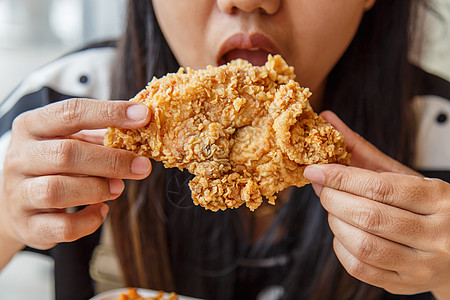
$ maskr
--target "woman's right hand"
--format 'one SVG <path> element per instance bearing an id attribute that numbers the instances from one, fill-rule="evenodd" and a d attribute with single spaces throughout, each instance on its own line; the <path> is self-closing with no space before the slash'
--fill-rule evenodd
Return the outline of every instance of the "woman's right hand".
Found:
<path id="1" fill-rule="evenodd" d="M 108 211 L 108 206 L 103 202 L 117 198 L 122 193 L 124 186 L 122 179 L 142 179 L 148 176 L 151 170 L 150 160 L 128 151 L 103 147 L 103 139 L 104 129 L 109 126 L 115 126 L 133 129 L 144 126 L 150 119 L 149 109 L 144 105 L 126 101 L 105 101 L 81 99 L 69 99 L 21 114 L 13 121 L 11 142 L 5 159 L 3 178 L 0 191 L 0 244 L 10 243 L 8 248 L 14 248 L 16 252 L 25 245 L 39 249 L 48 249 L 61 242 L 70 242 L 92 233 L 101 225 Z M 71 213 L 67 212 L 68 207 L 87 206 L 80 211 Z"/>

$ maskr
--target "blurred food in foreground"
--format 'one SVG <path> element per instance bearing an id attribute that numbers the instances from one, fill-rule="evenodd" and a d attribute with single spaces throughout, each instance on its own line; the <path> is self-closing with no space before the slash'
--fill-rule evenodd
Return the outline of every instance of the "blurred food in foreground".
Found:
<path id="1" fill-rule="evenodd" d="M 144 298 L 140 296 L 136 290 L 137 289 L 129 288 L 127 294 L 121 294 L 118 299 L 119 300 L 178 300 L 178 296 L 174 293 L 170 293 L 167 297 L 164 297 L 164 293 L 163 291 L 159 291 L 157 295 L 152 297 L 148 297 Z"/>

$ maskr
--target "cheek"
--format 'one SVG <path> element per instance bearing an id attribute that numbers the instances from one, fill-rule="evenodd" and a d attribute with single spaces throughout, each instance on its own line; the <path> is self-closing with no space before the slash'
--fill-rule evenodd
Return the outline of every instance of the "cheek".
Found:
<path id="1" fill-rule="evenodd" d="M 159 24 L 166 40 L 180 65 L 194 68 L 201 68 L 211 63 L 207 54 L 205 54 L 205 50 L 207 43 L 205 34 L 210 16 L 213 7 L 214 1 L 196 0 L 185 1 L 173 0 L 153 0 L 154 9 Z"/>
<path id="2" fill-rule="evenodd" d="M 295 51 L 296 61 L 295 65 L 298 81 L 302 84 L 311 88 L 312 91 L 319 88 L 331 70 L 343 54 L 353 38 L 359 25 L 364 12 L 363 1 L 357 0 L 335 1 L 318 0 L 316 1 L 311 1 L 302 9 L 306 12 L 302 16 L 294 19 L 293 29 L 294 35 L 293 51 Z M 297 3 L 305 3 L 303 0 Z M 303 11 L 299 8 L 297 11 Z"/>

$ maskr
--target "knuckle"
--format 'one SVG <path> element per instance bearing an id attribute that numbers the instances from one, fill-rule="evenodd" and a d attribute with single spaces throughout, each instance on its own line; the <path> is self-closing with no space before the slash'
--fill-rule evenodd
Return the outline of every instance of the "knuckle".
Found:
<path id="1" fill-rule="evenodd" d="M 356 223 L 359 227 L 370 231 L 371 232 L 378 232 L 381 226 L 382 221 L 382 217 L 381 213 L 377 210 L 370 207 L 365 207 L 358 211 L 355 220 L 356 218 Z"/>
<path id="2" fill-rule="evenodd" d="M 105 158 L 105 162 L 109 173 L 112 174 L 116 175 L 123 171 L 122 162 L 124 161 L 121 155 L 121 151 L 116 151 L 112 150 L 114 151 L 109 151 Z"/>
<path id="3" fill-rule="evenodd" d="M 345 181 L 346 181 L 346 177 L 344 173 L 345 172 L 340 172 L 336 170 L 331 170 L 328 177 L 329 177 L 332 182 L 332 186 L 336 188 L 334 189 L 340 190 L 342 189 Z"/>
<path id="4" fill-rule="evenodd" d="M 52 142 L 49 148 L 50 148 L 48 153 L 56 167 L 64 169 L 73 165 L 73 157 L 76 147 L 76 143 L 72 140 L 57 140 L 59 141 Z"/>
<path id="5" fill-rule="evenodd" d="M 59 185 L 54 183 L 49 180 L 45 180 L 45 182 L 43 182 L 43 188 L 42 190 L 46 198 L 45 202 L 48 208 L 60 208 L 59 202 L 60 196 L 59 189 Z M 56 179 L 52 180 L 55 181 L 55 180 Z"/>
<path id="6" fill-rule="evenodd" d="M 381 177 L 377 176 L 378 177 L 374 177 L 368 182 L 367 186 L 366 195 L 369 199 L 380 200 L 386 199 L 392 196 L 393 194 L 393 186 Z"/>
<path id="7" fill-rule="evenodd" d="M 45 207 L 42 208 L 62 208 L 60 201 L 61 197 L 60 180 L 56 178 L 40 178 L 37 189 L 36 194 L 40 203 Z"/>
<path id="8" fill-rule="evenodd" d="M 102 119 L 108 123 L 112 124 L 117 119 L 121 118 L 121 114 L 122 110 L 116 105 L 110 105 L 114 102 L 105 102 L 103 105 L 103 109 L 100 110 L 100 115 Z"/>
<path id="9" fill-rule="evenodd" d="M 72 98 L 74 99 L 69 99 L 61 102 L 61 105 L 58 105 L 59 110 L 56 111 L 56 117 L 59 117 L 62 122 L 74 123 L 75 122 L 79 121 L 82 117 L 82 110 L 80 109 L 82 100 L 77 98 Z"/>
<path id="10" fill-rule="evenodd" d="M 373 255 L 375 248 L 374 240 L 367 235 L 364 236 L 364 237 L 357 242 L 356 251 L 356 256 L 362 259 L 369 259 L 373 257 Z"/>

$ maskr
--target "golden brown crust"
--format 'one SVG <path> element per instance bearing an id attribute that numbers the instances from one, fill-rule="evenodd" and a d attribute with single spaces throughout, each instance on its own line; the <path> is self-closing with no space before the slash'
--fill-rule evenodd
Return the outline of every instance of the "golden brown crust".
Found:
<path id="1" fill-rule="evenodd" d="M 167 168 L 176 167 L 185 169 L 197 176 L 189 183 L 194 203 L 214 211 L 238 207 L 245 203 L 250 210 L 256 209 L 266 197 L 272 204 L 276 193 L 292 185 L 300 187 L 308 183 L 303 174 L 304 166 L 317 163 L 348 163 L 350 155 L 346 152 L 343 136 L 314 112 L 307 99 L 311 94 L 308 88 L 303 88 L 296 82 L 293 68 L 288 66 L 281 56 L 269 56 L 265 66 L 255 67 L 243 60 L 236 60 L 219 67 L 208 66 L 205 70 L 182 70 L 159 79 L 153 79 L 132 101 L 145 103 L 152 110 L 152 118 L 147 126 L 136 130 L 109 128 L 104 144 L 111 147 L 126 149 L 162 162 Z"/>

